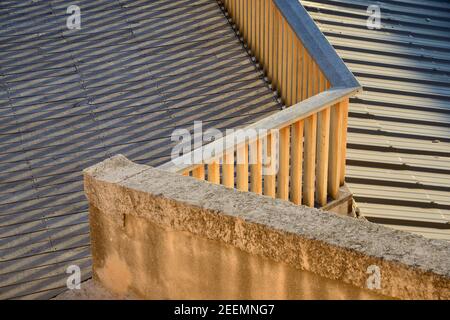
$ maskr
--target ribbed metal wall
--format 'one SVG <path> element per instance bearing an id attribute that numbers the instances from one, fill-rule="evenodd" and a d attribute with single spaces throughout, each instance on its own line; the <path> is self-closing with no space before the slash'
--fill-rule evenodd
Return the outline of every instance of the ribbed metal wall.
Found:
<path id="1" fill-rule="evenodd" d="M 355 197 L 362 214 L 371 221 L 386 224 L 395 228 L 418 233 L 431 238 L 450 240 L 450 5 L 450 1 L 392 0 L 377 1 L 351 0 L 318 0 L 314 1 L 301 1 L 331 43 L 363 86 L 364 92 L 351 100 L 349 126 L 347 168 L 348 176 L 347 181 Z M 368 30 L 366 22 L 369 16 L 367 9 L 369 5 L 379 5 L 381 12 L 381 30 Z"/>

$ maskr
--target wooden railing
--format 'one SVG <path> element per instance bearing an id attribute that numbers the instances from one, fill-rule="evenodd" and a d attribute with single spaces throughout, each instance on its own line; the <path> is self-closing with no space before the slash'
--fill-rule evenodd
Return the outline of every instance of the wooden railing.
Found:
<path id="1" fill-rule="evenodd" d="M 262 66 L 271 83 L 275 86 L 287 107 L 329 88 L 329 83 L 320 68 L 304 46 L 280 11 L 272 0 L 225 0 L 223 3 L 234 27 L 239 35 L 243 37 L 250 52 Z"/>
<path id="2" fill-rule="evenodd" d="M 314 23 L 298 0 L 225 0 L 219 2 L 228 17 L 238 36 L 242 37 L 249 52 L 261 66 L 272 85 L 288 108 L 251 125 L 243 130 L 269 131 L 244 141 L 239 141 L 233 136 L 228 136 L 212 143 L 221 153 L 205 159 L 200 163 L 190 164 L 194 154 L 203 150 L 195 150 L 160 167 L 162 169 L 181 173 L 244 191 L 250 191 L 291 201 L 298 204 L 325 206 L 329 200 L 338 198 L 339 187 L 345 182 L 345 167 L 348 109 L 349 97 L 361 88 L 359 84 Z M 267 159 L 278 159 L 278 170 L 274 173 L 263 174 L 263 166 L 267 164 Z M 234 142 L 231 147 L 225 144 L 226 139 Z M 277 130 L 277 140 L 271 130 Z M 253 160 L 249 163 L 249 155 Z"/>

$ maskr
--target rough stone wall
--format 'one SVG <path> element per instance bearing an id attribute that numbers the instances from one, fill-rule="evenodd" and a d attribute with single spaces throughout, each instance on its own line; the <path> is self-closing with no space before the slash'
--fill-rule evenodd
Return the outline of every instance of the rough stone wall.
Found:
<path id="1" fill-rule="evenodd" d="M 133 163 L 122 156 L 117 156 L 85 170 L 85 190 L 90 204 L 92 245 L 94 264 L 94 277 L 117 294 L 133 294 L 147 298 L 320 298 L 317 292 L 324 292 L 323 298 L 374 298 L 384 296 L 411 299 L 450 299 L 450 263 L 448 258 L 450 244 L 393 230 L 367 222 L 341 216 L 250 193 L 245 193 Z M 381 288 L 373 292 L 367 292 L 367 268 L 372 265 L 379 266 L 381 273 Z M 279 284 L 268 296 L 254 294 Z M 223 281 L 228 274 L 234 281 Z M 208 286 L 214 289 L 201 294 Z"/>

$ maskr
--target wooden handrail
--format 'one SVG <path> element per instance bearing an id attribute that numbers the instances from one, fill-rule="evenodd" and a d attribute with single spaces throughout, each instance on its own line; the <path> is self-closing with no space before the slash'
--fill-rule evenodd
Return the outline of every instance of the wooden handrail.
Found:
<path id="1" fill-rule="evenodd" d="M 238 133 L 235 132 L 206 145 L 209 149 L 219 150 L 218 154 L 203 159 L 203 147 L 175 159 L 158 168 L 191 176 L 244 191 L 250 191 L 310 206 L 327 204 L 329 197 L 336 199 L 345 179 L 345 160 L 349 97 L 361 90 L 361 86 L 339 57 L 298 0 L 219 0 L 237 34 L 244 43 L 255 62 L 259 63 L 270 82 L 288 108 L 241 129 L 245 131 L 257 131 L 258 135 L 248 137 L 243 141 L 238 140 Z M 277 172 L 262 174 L 263 148 L 267 156 L 277 158 L 279 167 Z M 201 163 L 192 163 L 192 159 L 202 159 Z M 250 163 L 249 157 L 257 160 Z M 274 144 L 277 136 L 279 144 Z M 233 141 L 230 146 L 226 141 Z"/>
<path id="2" fill-rule="evenodd" d="M 236 31 L 244 40 L 249 51 L 263 68 L 266 75 L 282 99 L 284 104 L 290 106 L 326 89 L 330 86 L 326 77 L 314 59 L 298 37 L 276 5 L 273 0 L 225 0 L 224 4 L 231 16 Z"/>
<path id="3" fill-rule="evenodd" d="M 326 108 L 336 104 L 354 94 L 359 88 L 334 88 L 321 93 L 258 121 L 247 126 L 242 130 L 253 130 L 262 131 L 267 130 L 267 134 L 270 134 L 270 130 L 279 130 L 295 123 L 321 111 Z M 194 157 L 194 153 L 201 152 L 203 147 L 192 151 L 168 162 L 160 166 L 159 169 L 172 172 L 180 172 L 191 171 L 204 163 L 221 157 L 223 155 L 218 155 L 213 158 L 203 159 L 200 157 Z M 208 144 L 208 147 L 218 150 L 222 149 L 224 153 L 231 151 L 230 149 L 235 149 L 246 143 L 248 144 L 253 142 L 258 138 L 265 138 L 264 134 L 249 140 L 235 145 L 231 148 L 223 148 L 226 140 L 235 141 L 236 137 L 236 132 L 231 135 L 225 136 Z M 201 163 L 192 163 L 192 159 L 202 159 Z"/>

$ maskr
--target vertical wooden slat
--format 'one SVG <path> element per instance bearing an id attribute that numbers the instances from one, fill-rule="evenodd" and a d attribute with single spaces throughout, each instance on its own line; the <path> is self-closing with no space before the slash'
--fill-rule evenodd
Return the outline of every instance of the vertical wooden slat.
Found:
<path id="1" fill-rule="evenodd" d="M 234 18 L 233 15 L 233 0 L 228 0 L 228 6 L 227 4 L 228 10 L 228 11 L 230 18 L 234 19 L 232 18 Z"/>
<path id="2" fill-rule="evenodd" d="M 248 191 L 248 145 L 246 144 L 242 144 L 237 147 L 237 157 L 236 172 L 236 176 L 237 182 L 236 180 L 237 189 L 243 191 Z"/>
<path id="3" fill-rule="evenodd" d="M 202 165 L 196 168 L 192 171 L 194 177 L 198 179 L 203 180 L 205 179 L 205 169 L 204 165 Z"/>
<path id="4" fill-rule="evenodd" d="M 341 103 L 335 105 L 331 108 L 330 131 L 330 149 L 329 160 L 328 187 L 328 191 L 330 195 L 333 199 L 337 199 L 340 185 L 341 157 L 342 129 L 343 124 L 342 121 L 342 115 L 343 109 Z"/>
<path id="5" fill-rule="evenodd" d="M 289 149 L 290 143 L 289 145 L 290 133 L 290 127 L 285 127 L 280 130 L 279 155 L 279 160 L 278 183 L 278 192 L 277 196 L 281 199 L 288 200 L 289 196 Z"/>
<path id="6" fill-rule="evenodd" d="M 286 34 L 287 32 L 287 38 L 286 36 L 287 41 L 286 45 L 287 55 L 287 67 L 285 79 L 286 83 L 285 82 L 286 92 L 286 106 L 290 106 L 293 104 L 292 97 L 293 75 L 293 36 L 290 27 L 287 27 Z"/>
<path id="7" fill-rule="evenodd" d="M 239 19 L 239 28 L 240 34 L 242 37 L 243 33 L 244 17 L 244 1 L 246 0 L 239 0 L 239 15 L 238 13 Z"/>
<path id="8" fill-rule="evenodd" d="M 348 98 L 343 101 L 341 105 L 342 109 L 342 135 L 341 152 L 340 157 L 341 155 L 341 161 L 340 166 L 341 164 L 340 177 L 340 183 L 341 187 L 343 185 L 345 181 L 346 169 L 346 165 L 347 143 L 348 118 L 349 106 L 349 100 Z"/>
<path id="9" fill-rule="evenodd" d="M 306 77 L 304 74 L 304 51 L 302 43 L 298 39 L 297 42 L 298 49 L 297 68 L 298 79 L 297 92 L 297 102 L 299 102 L 303 100 L 304 93 L 303 92 L 304 84 L 306 84 L 306 80 L 305 82 Z"/>
<path id="10" fill-rule="evenodd" d="M 276 175 L 274 174 L 266 174 L 264 177 L 264 195 L 266 195 L 270 197 L 275 197 L 275 192 L 276 186 L 275 188 Z M 269 134 L 266 139 L 268 140 L 266 141 L 267 147 L 267 152 L 266 150 L 267 157 L 271 158 L 272 163 L 270 164 L 272 167 L 275 160 L 276 162 L 275 158 L 274 151 L 276 151 L 275 147 L 274 138 L 271 134 Z M 270 165 L 269 164 L 266 161 L 266 166 Z"/>
<path id="11" fill-rule="evenodd" d="M 309 78 L 308 97 L 310 97 L 314 96 L 317 92 L 318 74 L 316 66 L 314 61 L 310 56 L 309 61 L 309 66 L 308 68 Z"/>
<path id="12" fill-rule="evenodd" d="M 274 78 L 273 74 L 274 60 L 274 19 L 273 4 L 272 0 L 269 0 L 269 4 L 268 21 L 268 30 L 269 28 L 268 37 L 268 54 L 267 61 L 268 61 L 266 66 L 268 79 L 273 83 Z"/>
<path id="13" fill-rule="evenodd" d="M 249 3 L 250 1 L 250 13 L 251 11 L 250 18 L 251 18 L 250 23 L 250 37 L 249 41 L 251 50 L 253 55 L 255 55 L 255 43 L 256 39 L 255 35 L 256 27 L 256 19 L 255 1 L 257 0 L 248 0 Z"/>
<path id="14" fill-rule="evenodd" d="M 308 98 L 308 89 L 310 85 L 309 82 L 310 60 L 309 55 L 306 49 L 307 48 L 302 47 L 303 68 L 302 71 L 302 100 L 304 100 Z"/>
<path id="15" fill-rule="evenodd" d="M 253 153 L 252 156 L 253 163 L 250 167 L 251 171 L 250 179 L 251 185 L 251 191 L 255 193 L 262 194 L 262 144 L 260 140 L 252 142 L 251 152 Z"/>
<path id="16" fill-rule="evenodd" d="M 223 163 L 222 167 L 223 173 L 223 179 L 222 184 L 227 187 L 232 188 L 234 188 L 234 153 L 233 151 L 229 151 L 227 152 L 226 152 L 223 158 Z"/>
<path id="17" fill-rule="evenodd" d="M 287 87 L 288 79 L 289 57 L 290 49 L 292 45 L 289 41 L 289 31 L 288 24 L 286 20 L 284 20 L 283 25 L 283 60 L 282 81 L 282 94 L 283 100 L 286 105 L 291 105 L 287 103 L 288 91 L 288 85 Z"/>
<path id="18" fill-rule="evenodd" d="M 259 54 L 259 61 L 262 66 L 262 61 L 264 53 L 264 33 L 265 29 L 264 22 L 265 17 L 264 4 L 265 0 L 260 0 L 259 15 L 259 50 L 258 48 Z"/>
<path id="19" fill-rule="evenodd" d="M 313 114 L 305 120 L 305 126 L 304 157 L 304 169 L 303 192 L 303 201 L 305 205 L 312 207 L 314 206 L 315 174 L 316 148 L 317 117 L 317 114 Z"/>
<path id="20" fill-rule="evenodd" d="M 272 71 L 272 84 L 278 91 L 278 75 L 279 61 L 278 57 L 279 55 L 278 44 L 280 40 L 279 37 L 279 14 L 277 9 L 273 6 L 274 10 L 273 11 L 274 14 L 273 19 L 274 30 L 273 31 L 273 50 Z"/>
<path id="21" fill-rule="evenodd" d="M 302 182 L 303 160 L 303 143 L 304 121 L 300 120 L 292 125 L 292 138 L 291 145 L 292 149 L 291 162 L 291 181 L 290 196 L 292 203 L 300 205 L 302 202 Z"/>
<path id="22" fill-rule="evenodd" d="M 208 165 L 208 181 L 212 183 L 219 184 L 220 184 L 220 167 L 218 162 L 213 162 L 209 164 Z"/>
<path id="23" fill-rule="evenodd" d="M 246 15 L 247 1 L 245 0 L 241 0 L 240 6 L 241 8 L 240 19 L 241 23 L 240 28 L 240 33 L 242 38 L 246 39 Z"/>
<path id="24" fill-rule="evenodd" d="M 298 56 L 299 52 L 298 41 L 295 35 L 293 35 L 292 38 L 293 45 L 292 60 L 292 70 L 291 72 L 292 82 L 290 86 L 291 88 L 291 103 L 293 104 L 297 103 L 297 92 L 299 79 L 298 78 Z"/>
<path id="25" fill-rule="evenodd" d="M 327 108 L 319 113 L 318 120 L 317 160 L 316 184 L 317 192 L 317 201 L 321 206 L 325 206 L 327 202 L 327 194 L 328 168 L 329 146 L 330 124 L 330 108 Z"/>
<path id="26" fill-rule="evenodd" d="M 263 23 L 264 29 L 264 53 L 263 57 L 264 57 L 263 61 L 264 65 L 264 69 L 267 75 L 268 67 L 267 69 L 269 58 L 268 59 L 269 53 L 269 29 L 270 31 L 269 25 L 270 21 L 269 20 L 269 1 L 272 1 L 270 0 L 264 0 L 264 25 Z"/>
<path id="27" fill-rule="evenodd" d="M 241 0 L 234 0 L 234 11 L 235 17 L 234 15 L 233 20 L 236 25 L 238 30 L 239 30 L 239 23 L 240 25 L 239 17 L 240 1 Z"/>
<path id="28" fill-rule="evenodd" d="M 264 0 L 260 0 L 259 21 L 259 47 L 258 52 L 259 50 L 259 56 L 260 60 L 259 61 L 262 66 L 262 61 L 264 53 L 264 43 L 265 33 L 264 35 L 265 27 L 264 23 L 265 21 L 265 11 L 264 6 L 265 2 Z"/>
<path id="29" fill-rule="evenodd" d="M 282 96 L 282 86 L 283 72 L 285 64 L 283 48 L 283 34 L 284 30 L 283 29 L 284 19 L 280 13 L 279 15 L 279 21 L 278 26 L 279 24 L 278 33 L 278 46 L 277 50 L 278 54 L 278 66 L 277 73 L 278 71 L 277 78 L 277 87 L 278 91 Z"/>
<path id="30" fill-rule="evenodd" d="M 316 196 L 316 200 L 321 206 L 325 206 L 327 202 L 328 190 L 328 172 L 330 127 L 330 106 L 320 112 L 318 116 L 317 158 L 316 187 L 317 191 Z M 319 71 L 318 74 L 319 80 L 317 93 L 325 91 L 327 88 L 327 81 L 320 69 L 316 66 Z"/>
<path id="31" fill-rule="evenodd" d="M 303 200 L 305 205 L 312 207 L 314 206 L 315 176 L 316 154 L 316 150 L 317 120 L 317 114 L 313 114 L 305 120 L 305 129 L 304 136 L 305 134 L 304 149 L 304 171 L 303 194 Z M 314 63 L 306 49 L 305 51 L 305 57 L 307 80 L 307 96 L 304 98 L 308 98 L 314 95 L 316 79 L 316 70 L 314 70 Z"/>
<path id="32" fill-rule="evenodd" d="M 245 13 L 244 18 L 244 36 L 245 40 L 248 45 L 250 44 L 250 39 L 251 13 L 250 8 L 251 2 L 248 0 L 244 0 Z"/>
<path id="33" fill-rule="evenodd" d="M 260 53 L 261 49 L 260 32 L 260 10 L 261 6 L 260 4 L 261 0 L 256 0 L 255 3 L 254 9 L 255 15 L 255 36 L 254 53 L 253 55 L 255 56 L 257 61 L 260 61 L 260 57 L 261 57 Z"/>

